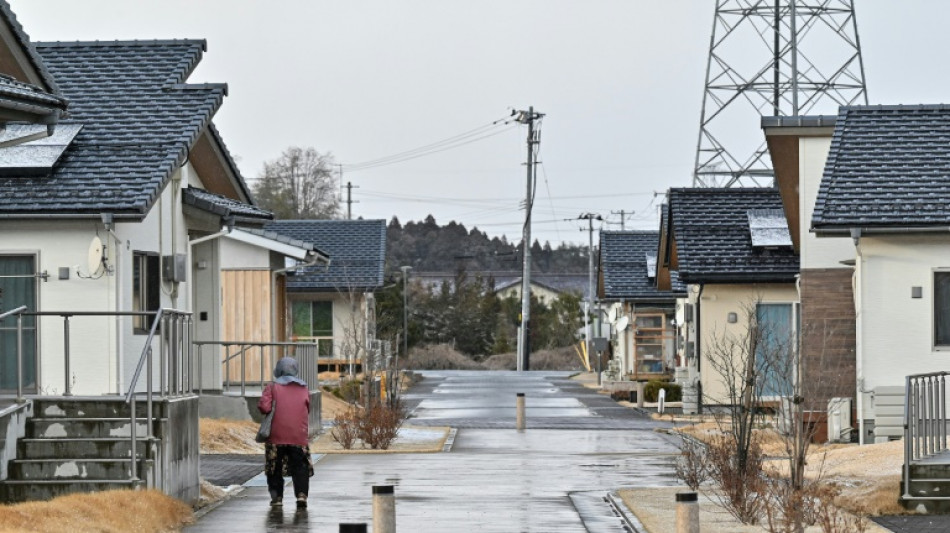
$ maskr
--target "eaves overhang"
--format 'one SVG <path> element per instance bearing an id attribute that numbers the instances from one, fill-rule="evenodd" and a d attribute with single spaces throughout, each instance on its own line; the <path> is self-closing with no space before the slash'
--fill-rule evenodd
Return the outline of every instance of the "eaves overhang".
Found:
<path id="1" fill-rule="evenodd" d="M 329 260 L 329 256 L 311 246 L 307 247 L 305 242 L 298 245 L 289 243 L 254 232 L 247 231 L 239 228 L 235 228 L 228 233 L 223 237 L 233 240 L 271 251 L 289 257 L 300 260 L 311 260 L 316 259 Z"/>

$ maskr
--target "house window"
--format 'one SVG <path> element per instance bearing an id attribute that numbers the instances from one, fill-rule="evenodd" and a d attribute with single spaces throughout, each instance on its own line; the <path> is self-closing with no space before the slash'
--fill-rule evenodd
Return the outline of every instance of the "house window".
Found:
<path id="1" fill-rule="evenodd" d="M 313 341 L 318 344 L 318 355 L 323 356 L 332 356 L 333 334 L 333 308 L 332 301 L 295 301 L 292 306 L 293 324 L 293 335 L 296 339 Z"/>
<path id="2" fill-rule="evenodd" d="M 158 254 L 149 252 L 133 252 L 132 311 L 155 312 L 160 308 L 160 267 Z M 132 318 L 135 333 L 148 333 L 155 316 L 136 316 Z"/>
<path id="3" fill-rule="evenodd" d="M 757 386 L 759 395 L 763 397 L 787 396 L 790 392 L 787 385 L 793 382 L 791 373 L 795 371 L 793 355 L 796 351 L 798 341 L 799 305 L 790 303 L 759 303 L 756 308 L 756 317 L 759 335 L 756 351 L 756 369 L 760 377 Z"/>
<path id="4" fill-rule="evenodd" d="M 934 346 L 938 348 L 950 349 L 950 271 L 938 271 L 934 273 Z"/>

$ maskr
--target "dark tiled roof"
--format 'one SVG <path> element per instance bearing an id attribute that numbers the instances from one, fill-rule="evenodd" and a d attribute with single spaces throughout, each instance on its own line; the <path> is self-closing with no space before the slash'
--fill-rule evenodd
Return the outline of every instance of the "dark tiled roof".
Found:
<path id="1" fill-rule="evenodd" d="M 65 110 L 67 106 L 66 99 L 50 94 L 31 84 L 21 82 L 11 77 L 0 74 L 0 109 L 20 112 L 38 116 L 38 118 L 47 117 L 58 118 L 59 112 Z M 55 122 L 55 120 L 50 120 L 46 122 Z"/>
<path id="2" fill-rule="evenodd" d="M 269 211 L 194 187 L 189 187 L 183 190 L 182 200 L 185 205 L 190 205 L 202 210 L 221 216 L 222 218 L 233 217 L 238 220 L 246 219 L 257 220 L 273 220 L 273 214 Z"/>
<path id="3" fill-rule="evenodd" d="M 950 105 L 915 105 L 911 106 L 861 106 L 841 107 L 811 223 L 816 231 L 846 231 L 850 228 L 950 226 Z"/>
<path id="4" fill-rule="evenodd" d="M 659 232 L 649 231 L 602 231 L 600 235 L 601 267 L 603 278 L 605 299 L 624 299 L 638 301 L 673 301 L 676 297 L 685 295 L 686 290 L 675 272 L 671 272 L 673 283 L 673 291 L 657 290 L 654 279 L 648 278 L 647 256 L 652 256 L 655 260 L 658 246 Z"/>
<path id="5" fill-rule="evenodd" d="M 783 209 L 778 189 L 768 188 L 674 188 L 669 191 L 670 226 L 677 245 L 678 269 L 680 279 L 687 283 L 704 283 L 791 282 L 799 271 L 799 257 L 791 248 L 753 249 L 749 230 L 748 211 L 755 209 Z"/>
<path id="6" fill-rule="evenodd" d="M 10 28 L 13 35 L 20 45 L 34 69 L 41 77 L 51 92 L 58 95 L 60 92 L 57 82 L 47 68 L 43 60 L 31 44 L 28 36 L 25 32 L 6 0 L 0 0 L 0 16 Z"/>
<path id="7" fill-rule="evenodd" d="M 70 119 L 61 123 L 79 123 L 84 127 L 51 175 L 38 178 L 14 177 L 0 179 L 0 216 L 14 215 L 21 218 L 48 213 L 80 216 L 111 212 L 117 217 L 142 218 L 198 137 L 207 127 L 226 94 L 226 85 L 188 85 L 183 82 L 200 59 L 205 46 L 204 41 L 175 40 L 171 41 L 140 41 L 36 43 L 36 47 L 70 104 Z"/>
<path id="8" fill-rule="evenodd" d="M 292 292 L 328 292 L 375 289 L 383 285 L 386 237 L 386 220 L 282 220 L 269 223 L 263 229 L 311 243 L 330 257 L 330 268 L 320 265 L 296 272 L 286 278 L 288 290 Z"/>

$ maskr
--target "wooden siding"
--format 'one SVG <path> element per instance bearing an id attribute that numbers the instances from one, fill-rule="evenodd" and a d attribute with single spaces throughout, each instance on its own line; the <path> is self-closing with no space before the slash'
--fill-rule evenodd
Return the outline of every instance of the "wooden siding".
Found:
<path id="1" fill-rule="evenodd" d="M 222 341 L 271 342 L 271 278 L 269 270 L 225 270 L 221 272 L 222 296 Z M 257 349 L 250 349 L 245 355 L 245 378 L 254 381 L 261 380 L 262 361 L 265 381 L 269 380 L 274 361 L 272 356 Z M 230 380 L 240 380 L 241 361 L 238 356 L 228 366 L 226 377 Z M 236 352 L 237 348 L 231 348 L 231 354 Z"/>

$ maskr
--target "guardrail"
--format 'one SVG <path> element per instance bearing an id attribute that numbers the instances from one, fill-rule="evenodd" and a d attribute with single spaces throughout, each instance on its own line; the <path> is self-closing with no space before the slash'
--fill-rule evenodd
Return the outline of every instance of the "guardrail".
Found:
<path id="1" fill-rule="evenodd" d="M 246 395 L 248 385 L 252 383 L 263 389 L 266 384 L 272 380 L 272 372 L 277 361 L 284 356 L 294 357 L 298 361 L 299 377 L 307 382 L 311 391 L 318 390 L 318 348 L 316 344 L 308 342 L 260 342 L 238 341 L 193 341 L 194 345 L 197 349 L 197 360 L 188 365 L 197 368 L 196 374 L 197 388 L 191 388 L 200 394 L 204 391 L 203 363 L 208 356 L 205 347 L 212 346 L 212 355 L 216 355 L 220 358 L 221 370 L 221 391 L 231 392 L 236 380 L 239 384 L 241 397 Z M 231 377 L 235 373 L 234 365 L 238 365 L 236 379 Z M 253 361 L 248 364 L 249 357 Z"/>
<path id="2" fill-rule="evenodd" d="M 904 431 L 904 499 L 918 499 L 910 495 L 910 463 L 928 458 L 947 450 L 948 422 L 946 403 L 946 377 L 950 372 L 937 372 L 906 376 Z M 947 499 L 929 497 L 925 499 Z"/>

